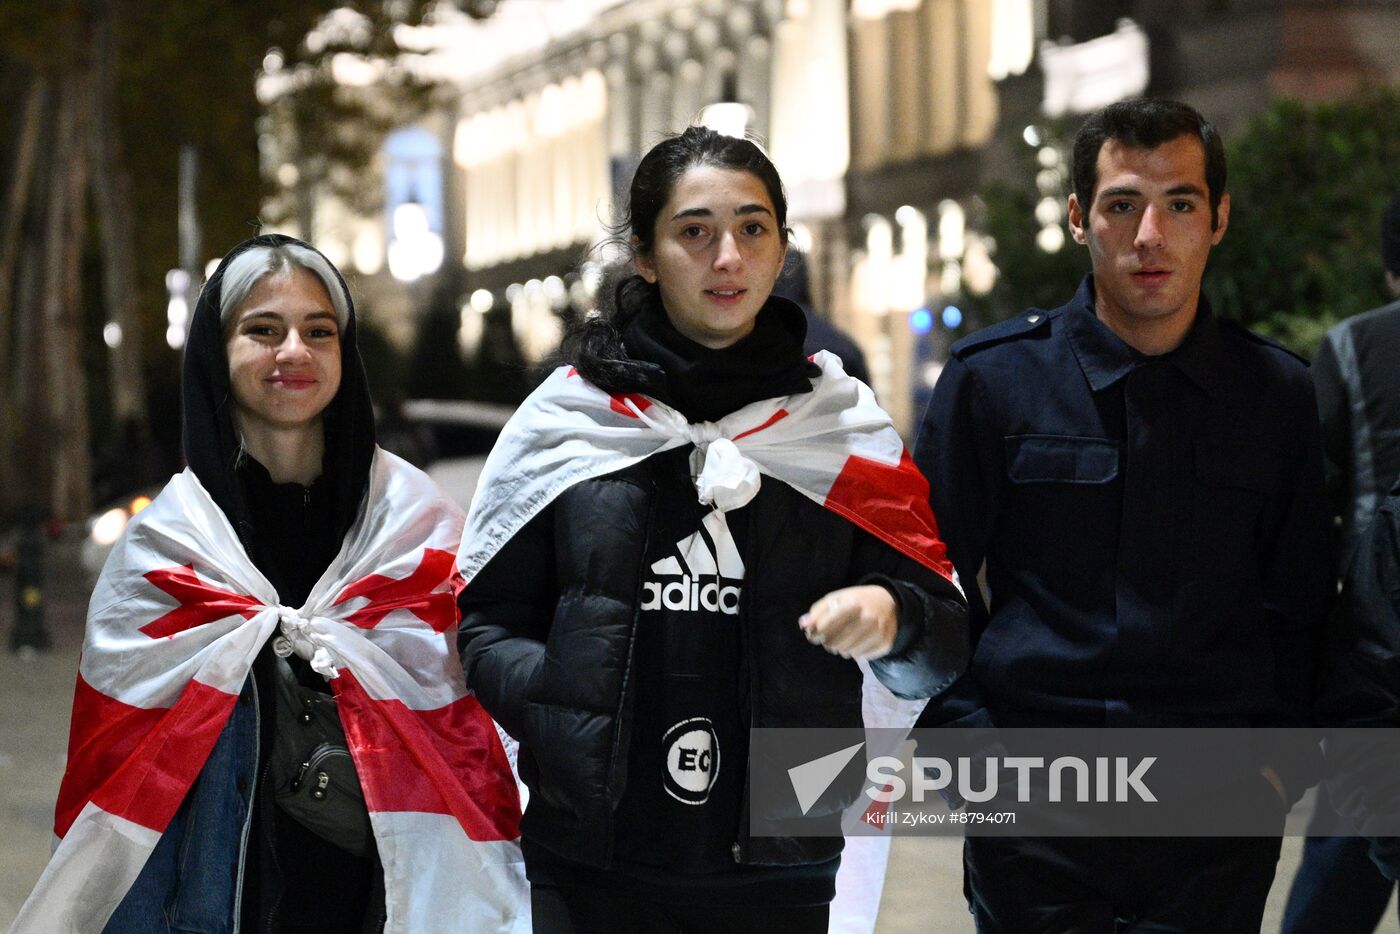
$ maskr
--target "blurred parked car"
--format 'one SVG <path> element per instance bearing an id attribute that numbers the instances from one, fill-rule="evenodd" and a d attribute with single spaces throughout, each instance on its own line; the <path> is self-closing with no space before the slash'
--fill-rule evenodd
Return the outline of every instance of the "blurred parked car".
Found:
<path id="1" fill-rule="evenodd" d="M 404 421 L 430 433 L 432 450 L 436 458 L 459 458 L 488 454 L 498 435 L 514 411 L 514 406 L 458 400 L 410 400 L 402 404 L 401 417 Z M 390 450 L 395 450 L 391 445 L 385 445 Z"/>
<path id="2" fill-rule="evenodd" d="M 150 503 L 161 490 L 164 484 L 144 488 L 96 510 L 86 521 L 86 533 L 80 546 L 80 560 L 84 574 L 89 585 L 94 585 L 114 544 L 118 541 L 130 520 Z"/>

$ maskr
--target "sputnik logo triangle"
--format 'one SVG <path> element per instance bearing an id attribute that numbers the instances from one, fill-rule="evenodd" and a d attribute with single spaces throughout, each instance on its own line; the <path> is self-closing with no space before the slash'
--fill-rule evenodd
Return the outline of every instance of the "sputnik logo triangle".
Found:
<path id="1" fill-rule="evenodd" d="M 716 509 L 704 517 L 698 530 L 676 543 L 673 554 L 654 562 L 643 586 L 643 610 L 665 609 L 684 612 L 718 612 L 737 616 L 745 567 L 722 512 Z"/>
<path id="2" fill-rule="evenodd" d="M 866 744 L 862 742 L 788 769 L 788 774 L 803 815 L 805 816 L 831 785 L 856 754 Z"/>

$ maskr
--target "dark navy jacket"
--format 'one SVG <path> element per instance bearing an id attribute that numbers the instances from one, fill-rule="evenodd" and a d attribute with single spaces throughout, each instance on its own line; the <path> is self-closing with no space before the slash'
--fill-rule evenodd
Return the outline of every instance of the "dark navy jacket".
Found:
<path id="1" fill-rule="evenodd" d="M 1314 659 L 1332 583 L 1316 406 L 1306 364 L 1287 351 L 1213 315 L 1205 302 L 1181 347 L 1155 359 L 1135 352 L 1095 317 L 1091 276 L 1068 304 L 1051 312 L 1033 310 L 956 343 L 924 418 L 915 459 L 930 480 L 933 508 L 952 560 L 968 589 L 976 646 L 970 673 L 958 690 L 965 706 L 984 706 L 997 725 L 1296 725 L 1308 721 L 1313 696 Z M 1315 756 L 1297 749 L 1259 751 L 1259 764 L 1275 766 L 1295 798 L 1316 778 Z M 972 584 L 984 560 L 991 605 L 988 611 Z"/>

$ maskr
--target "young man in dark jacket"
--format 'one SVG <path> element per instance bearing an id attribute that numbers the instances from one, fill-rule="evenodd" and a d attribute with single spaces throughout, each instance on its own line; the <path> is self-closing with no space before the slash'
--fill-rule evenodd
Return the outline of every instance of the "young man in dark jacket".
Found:
<path id="1" fill-rule="evenodd" d="M 1313 649 L 1331 584 L 1315 402 L 1305 363 L 1287 351 L 1213 315 L 1199 288 L 1210 250 L 1225 235 L 1229 217 L 1223 146 L 1215 129 L 1190 107 L 1165 100 L 1116 103 L 1091 116 L 1075 138 L 1069 220 L 1074 239 L 1088 247 L 1093 269 L 1069 303 L 1052 311 L 1035 309 L 955 343 L 922 425 L 915 460 L 930 479 L 934 512 L 961 580 L 974 581 L 985 561 L 990 608 L 968 587 L 977 645 L 959 700 L 967 719 L 1004 727 L 1275 726 L 1304 724 L 1310 715 Z M 1276 837 L 1230 839 L 967 839 L 966 889 L 980 932 L 1113 931 L 1125 920 L 1157 931 L 1257 931 L 1281 846 Z M 1280 833 L 1285 811 L 1316 778 L 1316 749 L 1275 744 L 1248 751 L 1229 791 L 1276 811 Z"/>

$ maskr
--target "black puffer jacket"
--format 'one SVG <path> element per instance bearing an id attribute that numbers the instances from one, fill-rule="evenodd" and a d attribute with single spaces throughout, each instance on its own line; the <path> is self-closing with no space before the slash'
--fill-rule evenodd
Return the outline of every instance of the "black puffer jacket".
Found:
<path id="1" fill-rule="evenodd" d="M 483 705 L 521 745 L 519 767 L 532 793 L 522 827 L 526 840 L 581 865 L 606 868 L 613 862 L 616 838 L 615 812 L 626 788 L 631 725 L 636 704 L 633 668 L 642 586 L 665 470 L 685 470 L 686 457 L 662 455 L 566 490 L 509 541 L 463 591 L 460 641 L 467 678 Z M 968 656 L 965 604 L 952 584 L 779 481 L 766 476 L 755 499 L 743 510 L 742 559 L 746 571 L 738 616 L 742 643 L 740 684 L 746 686 L 751 727 L 860 727 L 862 678 L 858 666 L 807 642 L 796 621 L 817 600 L 836 588 L 880 582 L 898 597 L 899 627 L 893 652 L 871 664 L 877 675 L 894 693 L 911 698 L 929 697 L 945 689 L 964 669 Z M 693 418 L 673 377 L 687 369 L 690 395 L 709 402 L 747 380 L 756 386 L 774 347 L 793 345 L 778 356 L 794 358 L 784 381 L 803 371 L 801 313 L 784 301 L 760 317 L 758 331 L 717 360 L 680 344 L 658 319 L 652 326 L 679 356 L 666 370 L 683 410 Z M 829 861 L 841 851 L 841 838 L 748 838 L 747 821 L 741 819 L 732 853 L 740 865 L 793 866 Z M 752 368 L 735 367 L 737 359 L 764 344 L 770 349 L 753 355 Z M 646 389 L 659 396 L 666 388 L 654 383 Z M 667 352 L 652 346 L 653 357 L 667 358 Z M 647 335 L 632 335 L 633 343 L 646 343 Z M 799 374 L 799 391 L 811 388 Z"/>
<path id="2" fill-rule="evenodd" d="M 467 676 L 482 703 L 521 744 L 520 771 L 532 794 L 522 833 L 569 860 L 602 868 L 611 864 L 614 834 L 612 814 L 624 791 L 633 702 L 629 673 L 660 458 L 655 456 L 631 468 L 571 487 L 511 540 L 464 592 L 461 640 Z M 856 664 L 807 643 L 795 621 L 829 591 L 881 575 L 898 582 L 901 624 L 896 650 L 871 666 L 896 695 L 930 697 L 947 687 L 967 663 L 967 637 L 961 600 L 948 582 L 776 480 L 768 477 L 750 506 L 744 564 L 748 568 L 740 611 L 753 727 L 860 727 L 862 677 Z M 829 859 L 840 851 L 840 838 L 745 838 L 741 825 L 740 863 L 792 866 Z"/>

